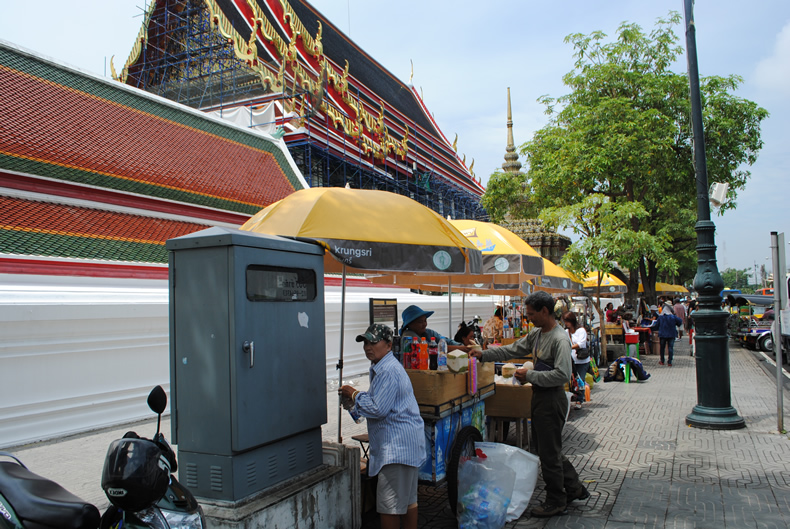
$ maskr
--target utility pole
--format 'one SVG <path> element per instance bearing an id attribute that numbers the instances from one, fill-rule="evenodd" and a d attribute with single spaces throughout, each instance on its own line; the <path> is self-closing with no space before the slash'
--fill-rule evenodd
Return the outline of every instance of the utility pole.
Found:
<path id="1" fill-rule="evenodd" d="M 686 418 L 686 425 L 699 428 L 725 430 L 744 428 L 746 423 L 731 404 L 728 338 L 726 330 L 727 314 L 721 308 L 721 295 L 724 285 L 716 264 L 715 225 L 711 220 L 699 78 L 693 10 L 693 0 L 684 0 L 688 68 L 690 87 L 691 116 L 693 139 L 698 221 L 695 226 L 697 241 L 698 267 L 694 282 L 694 288 L 699 294 L 699 310 L 695 312 L 696 375 L 698 403 Z"/>

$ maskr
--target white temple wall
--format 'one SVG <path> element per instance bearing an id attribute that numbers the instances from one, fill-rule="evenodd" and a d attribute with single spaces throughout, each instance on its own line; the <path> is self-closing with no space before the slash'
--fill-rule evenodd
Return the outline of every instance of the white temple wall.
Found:
<path id="1" fill-rule="evenodd" d="M 0 274 L 0 448 L 63 436 L 151 417 L 145 399 L 152 386 L 159 384 L 169 392 L 169 342 L 167 281 L 160 281 Z M 430 327 L 444 334 L 448 333 L 448 300 L 446 296 L 422 296 L 399 289 L 347 288 L 344 342 L 344 380 L 367 371 L 369 364 L 355 338 L 369 324 L 368 298 L 397 298 L 399 314 L 408 304 L 419 304 L 423 309 L 437 311 L 430 319 Z M 326 368 L 328 387 L 335 389 L 338 376 L 336 368 L 340 347 L 340 287 L 327 287 L 325 292 L 326 324 Z M 465 320 L 478 313 L 484 319 L 494 312 L 495 297 L 466 297 Z M 453 322 L 461 322 L 461 296 L 453 296 Z"/>

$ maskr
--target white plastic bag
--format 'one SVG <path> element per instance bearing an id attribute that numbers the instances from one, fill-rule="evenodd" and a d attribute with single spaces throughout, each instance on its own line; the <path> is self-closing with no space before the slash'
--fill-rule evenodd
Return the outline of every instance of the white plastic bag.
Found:
<path id="1" fill-rule="evenodd" d="M 460 462 L 458 474 L 458 503 L 457 516 L 459 529 L 500 529 L 504 526 L 516 477 L 515 472 L 503 463 L 487 458 L 473 457 Z"/>
<path id="2" fill-rule="evenodd" d="M 538 457 L 520 448 L 500 443 L 484 442 L 475 442 L 475 448 L 481 450 L 490 460 L 502 461 L 515 472 L 515 482 L 510 504 L 507 511 L 506 522 L 518 519 L 526 509 L 535 489 L 538 476 L 539 462 Z"/>

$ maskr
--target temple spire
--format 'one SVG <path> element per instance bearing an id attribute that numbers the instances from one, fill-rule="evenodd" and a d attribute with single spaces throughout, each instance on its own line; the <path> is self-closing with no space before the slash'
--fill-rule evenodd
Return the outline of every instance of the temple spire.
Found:
<path id="1" fill-rule="evenodd" d="M 519 173 L 522 165 L 518 160 L 518 156 L 514 143 L 512 127 L 513 127 L 510 92 L 509 86 L 507 89 L 507 144 L 505 157 L 505 163 L 501 166 L 505 172 L 512 173 Z"/>

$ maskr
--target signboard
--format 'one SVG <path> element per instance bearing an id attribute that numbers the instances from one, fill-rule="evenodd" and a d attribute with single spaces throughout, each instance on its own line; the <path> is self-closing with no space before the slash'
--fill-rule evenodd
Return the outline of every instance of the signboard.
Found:
<path id="1" fill-rule="evenodd" d="M 390 326 L 397 335 L 398 333 L 398 318 L 397 299 L 369 298 L 369 308 L 370 324 L 381 323 Z"/>

